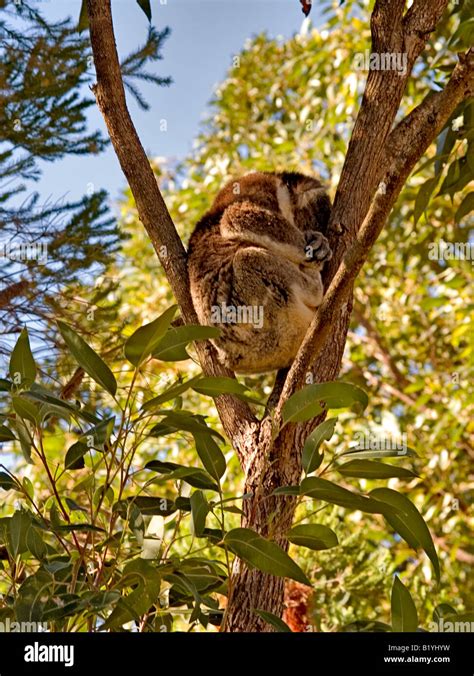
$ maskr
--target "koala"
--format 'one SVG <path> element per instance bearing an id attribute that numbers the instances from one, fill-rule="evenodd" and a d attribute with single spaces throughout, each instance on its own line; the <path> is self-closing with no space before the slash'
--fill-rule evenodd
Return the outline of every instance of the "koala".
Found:
<path id="1" fill-rule="evenodd" d="M 323 298 L 323 287 L 320 271 L 332 254 L 325 234 L 332 204 L 323 186 L 316 178 L 297 173 L 252 172 L 226 184 L 217 195 L 210 209 L 196 225 L 189 242 L 187 261 L 192 299 L 200 324 L 215 326 L 222 330 L 220 336 L 213 341 L 222 364 L 239 373 L 261 373 L 287 367 L 292 363 L 316 310 Z"/>

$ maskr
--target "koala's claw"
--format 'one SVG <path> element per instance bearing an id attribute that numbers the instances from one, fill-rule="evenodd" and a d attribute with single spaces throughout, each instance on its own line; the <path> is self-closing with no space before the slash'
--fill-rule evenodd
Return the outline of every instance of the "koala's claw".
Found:
<path id="1" fill-rule="evenodd" d="M 305 240 L 306 242 L 305 251 L 308 261 L 314 261 L 322 263 L 331 259 L 332 257 L 332 253 L 327 238 L 322 233 L 314 231 L 305 233 Z"/>

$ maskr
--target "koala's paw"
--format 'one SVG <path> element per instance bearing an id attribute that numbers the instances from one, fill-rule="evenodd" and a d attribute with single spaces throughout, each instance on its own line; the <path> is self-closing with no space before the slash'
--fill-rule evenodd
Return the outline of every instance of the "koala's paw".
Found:
<path id="1" fill-rule="evenodd" d="M 332 255 L 328 240 L 326 238 L 322 233 L 315 231 L 309 231 L 305 233 L 305 252 L 307 260 L 322 263 L 331 259 Z"/>

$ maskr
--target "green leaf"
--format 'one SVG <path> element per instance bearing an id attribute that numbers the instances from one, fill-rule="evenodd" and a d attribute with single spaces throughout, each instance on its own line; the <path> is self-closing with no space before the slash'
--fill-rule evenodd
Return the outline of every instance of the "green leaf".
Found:
<path id="1" fill-rule="evenodd" d="M 55 526 L 53 530 L 56 531 L 72 532 L 73 531 L 94 532 L 98 532 L 105 533 L 106 531 L 102 528 L 95 526 L 91 524 L 83 523 L 72 523 L 56 526 Z"/>
<path id="2" fill-rule="evenodd" d="M 16 414 L 23 420 L 28 420 L 35 425 L 39 422 L 40 416 L 38 407 L 32 402 L 26 398 L 22 396 L 12 396 L 12 402 L 13 408 Z"/>
<path id="3" fill-rule="evenodd" d="M 25 459 L 29 464 L 33 464 L 31 457 L 31 452 L 32 446 L 30 434 L 29 430 L 25 422 L 21 419 L 17 419 L 15 422 L 15 425 L 20 443 L 21 450 Z"/>
<path id="4" fill-rule="evenodd" d="M 35 490 L 34 491 L 34 486 L 30 479 L 29 478 L 25 476 L 22 481 L 22 486 L 27 495 L 32 499 L 34 498 Z"/>
<path id="5" fill-rule="evenodd" d="M 188 582 L 191 582 L 192 584 L 199 593 L 207 592 L 212 589 L 221 586 L 225 578 L 224 570 L 213 562 L 204 559 L 194 558 L 189 558 L 181 561 L 179 565 L 179 574 L 185 575 Z"/>
<path id="6" fill-rule="evenodd" d="M 210 434 L 194 433 L 196 448 L 198 454 L 204 467 L 211 477 L 219 481 L 226 469 L 226 462 L 225 457 L 220 448 Z"/>
<path id="7" fill-rule="evenodd" d="M 392 630 L 395 632 L 415 632 L 418 627 L 418 617 L 416 607 L 408 590 L 398 577 L 395 577 L 392 588 L 391 601 L 391 616 Z"/>
<path id="8" fill-rule="evenodd" d="M 433 610 L 433 619 L 436 623 L 440 623 L 444 619 L 453 615 L 457 615 L 455 609 L 451 606 L 447 604 L 440 604 Z"/>
<path id="9" fill-rule="evenodd" d="M 385 488 L 378 488 L 371 491 L 370 496 L 376 500 L 384 502 L 394 508 L 395 512 L 384 513 L 384 516 L 387 521 L 412 548 L 416 549 L 420 546 L 425 551 L 433 566 L 437 580 L 440 581 L 440 568 L 438 558 L 430 532 L 421 514 L 409 499 L 405 496 L 391 489 Z"/>
<path id="10" fill-rule="evenodd" d="M 14 434 L 10 429 L 3 425 L 0 425 L 0 442 L 8 441 L 12 441 L 16 439 L 16 438 Z"/>
<path id="11" fill-rule="evenodd" d="M 117 384 L 114 376 L 111 370 L 99 356 L 73 329 L 63 322 L 58 320 L 57 324 L 61 334 L 70 352 L 79 365 L 85 370 L 92 379 L 100 385 L 114 397 L 117 389 Z"/>
<path id="12" fill-rule="evenodd" d="M 303 468 L 306 474 L 310 474 L 320 466 L 323 459 L 323 453 L 319 453 L 319 449 L 323 441 L 328 441 L 332 437 L 337 419 L 338 418 L 330 418 L 323 422 L 314 429 L 307 438 L 304 445 L 302 455 L 302 462 Z"/>
<path id="13" fill-rule="evenodd" d="M 70 470 L 74 470 L 81 469 L 85 467 L 84 456 L 89 449 L 87 445 L 80 441 L 78 441 L 71 445 L 66 454 L 65 461 L 65 469 Z"/>
<path id="14" fill-rule="evenodd" d="M 136 367 L 137 367 L 152 354 L 166 333 L 177 310 L 177 305 L 173 305 L 155 320 L 137 329 L 127 340 L 124 347 L 124 353 L 126 358 Z"/>
<path id="15" fill-rule="evenodd" d="M 65 412 L 81 416 L 82 412 L 77 406 L 74 406 L 63 400 L 53 395 L 43 388 L 35 384 L 32 389 L 25 393 L 28 397 L 43 403 L 47 403 L 56 408 L 63 408 Z"/>
<path id="16" fill-rule="evenodd" d="M 431 178 L 424 182 L 419 189 L 416 197 L 414 209 L 414 224 L 416 225 L 419 219 L 426 209 L 430 201 L 433 192 L 438 182 L 438 178 L 437 177 Z"/>
<path id="17" fill-rule="evenodd" d="M 66 497 L 65 496 L 65 501 L 70 511 L 80 511 L 86 513 L 87 513 L 88 510 L 84 507 L 80 505 L 74 500 L 72 498 Z"/>
<path id="18" fill-rule="evenodd" d="M 275 489 L 272 493 L 272 495 L 287 495 L 296 496 L 300 495 L 300 486 L 298 485 L 291 485 L 287 486 L 282 486 Z"/>
<path id="19" fill-rule="evenodd" d="M 15 479 L 5 472 L 1 471 L 0 474 L 0 487 L 6 491 L 13 489 L 15 490 L 19 490 L 19 487 Z"/>
<path id="20" fill-rule="evenodd" d="M 199 381 L 200 377 L 199 375 L 182 383 L 175 384 L 166 390 L 161 394 L 149 400 L 143 404 L 142 409 L 144 411 L 148 411 L 155 408 L 158 408 L 161 404 L 171 400 L 177 397 L 189 389 L 195 382 Z"/>
<path id="21" fill-rule="evenodd" d="M 89 28 L 89 21 L 87 9 L 87 0 L 82 0 L 80 12 L 79 19 L 77 27 L 77 31 L 80 33 Z"/>
<path id="22" fill-rule="evenodd" d="M 36 375 L 36 365 L 31 351 L 27 329 L 23 328 L 10 357 L 9 370 L 9 374 L 15 385 L 20 386 L 23 388 L 29 386 L 35 381 Z"/>
<path id="23" fill-rule="evenodd" d="M 252 611 L 260 617 L 271 626 L 275 628 L 279 633 L 292 633 L 292 631 L 288 625 L 279 617 L 268 611 L 257 609 L 255 609 Z"/>
<path id="24" fill-rule="evenodd" d="M 302 422 L 311 419 L 320 414 L 323 410 L 354 407 L 361 413 L 366 407 L 368 403 L 367 394 L 360 388 L 352 384 L 338 381 L 309 385 L 298 391 L 287 400 L 282 409 L 283 420 L 285 424 L 289 422 Z"/>
<path id="25" fill-rule="evenodd" d="M 149 22 L 151 22 L 152 16 L 150 0 L 137 0 L 137 2 L 140 7 L 148 18 Z"/>
<path id="26" fill-rule="evenodd" d="M 125 509 L 125 516 L 127 516 L 128 511 L 127 507 L 129 503 L 133 503 L 143 515 L 152 515 L 167 516 L 175 512 L 177 508 L 173 500 L 161 497 L 143 496 L 137 496 L 133 497 L 129 497 L 125 500 L 115 504 L 114 507 L 114 511 L 121 513 L 122 504 Z"/>
<path id="27" fill-rule="evenodd" d="M 344 476 L 360 478 L 377 479 L 385 479 L 394 477 L 403 478 L 413 478 L 419 476 L 410 470 L 383 463 L 366 460 L 354 460 L 337 467 L 337 471 Z"/>
<path id="28" fill-rule="evenodd" d="M 287 533 L 288 540 L 295 545 L 305 547 L 314 550 L 325 550 L 339 545 L 336 533 L 331 529 L 323 525 L 313 524 L 303 524 L 291 528 Z"/>
<path id="29" fill-rule="evenodd" d="M 282 577 L 287 577 L 293 579 L 309 586 L 312 585 L 302 570 L 289 556 L 284 550 L 275 543 L 265 539 L 251 529 L 241 528 L 237 528 L 228 532 L 224 538 L 224 542 L 235 554 L 249 565 L 269 574 Z"/>
<path id="30" fill-rule="evenodd" d="M 464 198 L 456 212 L 455 217 L 455 222 L 458 223 L 463 219 L 463 217 L 471 213 L 474 209 L 474 192 L 469 192 Z"/>
<path id="31" fill-rule="evenodd" d="M 27 531 L 25 543 L 27 548 L 31 553 L 36 558 L 41 561 L 46 557 L 48 551 L 47 547 L 39 533 L 37 529 L 31 524 Z"/>
<path id="32" fill-rule="evenodd" d="M 30 514 L 24 511 L 16 511 L 10 519 L 9 522 L 8 538 L 10 551 L 13 557 L 28 551 L 28 547 L 26 543 L 26 537 L 32 522 Z"/>
<path id="33" fill-rule="evenodd" d="M 164 336 L 154 351 L 152 356 L 163 361 L 179 361 L 191 358 L 185 347 L 191 342 L 204 340 L 218 337 L 220 333 L 219 328 L 197 325 L 186 325 L 175 328 L 170 328 Z"/>
<path id="34" fill-rule="evenodd" d="M 145 465 L 145 468 L 159 473 L 165 475 L 167 480 L 182 480 L 194 487 L 209 490 L 218 490 L 218 486 L 212 479 L 207 472 L 199 468 L 190 467 L 186 467 L 175 463 L 156 460 L 152 460 Z"/>
<path id="35" fill-rule="evenodd" d="M 207 425 L 203 416 L 199 415 L 191 414 L 187 411 L 166 411 L 166 415 L 159 424 L 153 427 L 149 433 L 152 436 L 157 436 L 156 432 L 158 431 L 160 436 L 174 431 L 187 431 L 192 433 L 193 435 L 201 433 L 215 436 L 220 440 L 224 441 L 223 437 L 216 431 Z"/>
<path id="36" fill-rule="evenodd" d="M 85 444 L 89 449 L 93 448 L 100 451 L 104 450 L 106 444 L 108 444 L 114 428 L 115 422 L 115 416 L 110 417 L 102 420 L 92 427 L 90 428 L 81 436 L 80 441 Z"/>
<path id="37" fill-rule="evenodd" d="M 210 510 L 209 505 L 202 491 L 198 490 L 191 495 L 190 499 L 192 518 L 193 528 L 194 534 L 198 537 L 203 536 L 206 522 L 206 518 Z"/>
<path id="38" fill-rule="evenodd" d="M 316 477 L 308 477 L 303 480 L 300 487 L 300 494 L 315 498 L 353 510 L 359 510 L 370 513 L 385 513 L 385 507 L 381 502 L 350 491 L 327 480 Z"/>
<path id="39" fill-rule="evenodd" d="M 133 586 L 133 590 L 119 600 L 116 606 L 101 628 L 105 630 L 117 628 L 133 620 L 137 620 L 149 610 L 152 606 L 158 602 L 161 585 L 161 574 L 159 570 L 145 560 L 140 559 L 129 562 L 125 567 L 122 577 L 122 583 Z"/>

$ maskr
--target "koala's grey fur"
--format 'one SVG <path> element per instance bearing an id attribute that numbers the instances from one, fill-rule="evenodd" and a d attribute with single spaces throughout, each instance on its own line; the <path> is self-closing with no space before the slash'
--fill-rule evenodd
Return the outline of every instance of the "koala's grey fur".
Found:
<path id="1" fill-rule="evenodd" d="M 320 273 L 325 261 L 332 255 L 324 234 L 330 214 L 330 200 L 318 179 L 297 173 L 279 173 L 253 172 L 226 184 L 218 194 L 211 208 L 197 224 L 189 242 L 188 267 L 192 299 L 201 324 L 216 326 L 221 329 L 221 336 L 213 341 L 224 364 L 239 373 L 257 373 L 288 367 L 294 358 L 317 308 L 322 303 L 323 289 Z M 238 310 L 227 314 L 215 308 Z"/>

